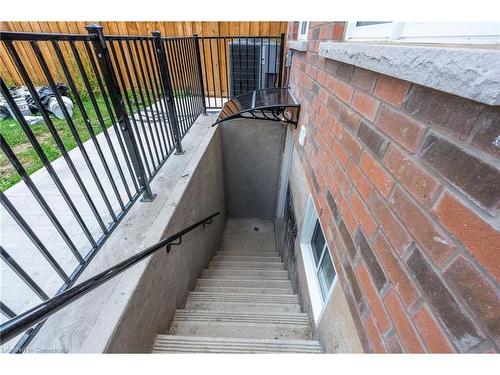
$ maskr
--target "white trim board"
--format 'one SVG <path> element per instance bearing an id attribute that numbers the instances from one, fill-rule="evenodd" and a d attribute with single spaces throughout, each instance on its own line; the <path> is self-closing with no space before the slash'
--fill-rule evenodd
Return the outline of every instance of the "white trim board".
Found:
<path id="1" fill-rule="evenodd" d="M 358 26 L 356 21 L 347 23 L 345 40 L 350 42 L 359 41 L 387 41 L 409 43 L 441 43 L 464 44 L 500 44 L 500 22 L 465 22 L 459 23 L 437 22 L 391 22 L 369 25 L 364 25 Z"/>

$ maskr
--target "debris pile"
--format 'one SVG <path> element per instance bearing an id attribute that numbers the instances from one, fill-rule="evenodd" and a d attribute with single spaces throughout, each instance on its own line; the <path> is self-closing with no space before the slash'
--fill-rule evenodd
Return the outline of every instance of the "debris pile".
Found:
<path id="1" fill-rule="evenodd" d="M 40 116 L 38 108 L 28 89 L 24 86 L 19 87 L 12 87 L 8 89 L 15 102 L 17 107 L 28 124 L 32 125 L 43 121 L 43 117 Z M 60 119 L 64 119 L 64 109 L 60 106 L 55 94 L 50 87 L 43 86 L 35 88 L 39 99 L 44 108 L 55 116 Z M 71 117 L 73 116 L 73 103 L 69 96 L 69 91 L 66 85 L 60 83 L 55 86 L 60 96 L 68 115 Z M 4 98 L 0 94 L 0 119 L 9 118 L 16 118 L 12 109 Z"/>

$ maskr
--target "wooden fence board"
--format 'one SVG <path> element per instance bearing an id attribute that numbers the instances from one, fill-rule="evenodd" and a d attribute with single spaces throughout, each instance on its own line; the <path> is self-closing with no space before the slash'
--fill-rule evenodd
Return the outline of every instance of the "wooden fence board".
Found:
<path id="1" fill-rule="evenodd" d="M 194 33 L 204 36 L 277 36 L 281 33 L 287 33 L 287 22 L 263 21 L 254 22 L 224 21 L 218 22 L 194 21 L 172 22 L 146 22 L 77 21 L 47 22 L 35 21 L 11 22 L 0 21 L 0 31 L 37 32 L 87 34 L 86 25 L 96 23 L 104 26 L 104 33 L 108 35 L 151 35 L 152 31 L 159 30 L 163 36 L 190 36 Z M 203 74 L 207 92 L 211 95 L 222 92 L 226 96 L 227 79 L 225 69 L 227 65 L 227 57 L 224 52 L 224 41 L 214 41 L 205 42 L 202 49 L 202 59 L 206 56 L 206 61 L 202 61 L 202 66 L 206 68 Z M 17 50 L 31 78 L 36 85 L 46 84 L 47 80 L 41 69 L 32 47 L 29 42 L 15 42 Z M 7 83 L 20 85 L 24 84 L 4 45 L 0 43 L 0 75 Z M 67 82 L 56 56 L 54 48 L 50 42 L 39 42 L 38 44 L 53 76 L 57 82 Z M 75 59 L 68 42 L 58 43 L 72 74 L 77 71 Z M 123 68 L 123 58 L 116 43 L 115 45 L 119 67 Z M 82 57 L 87 56 L 82 43 L 76 43 L 77 47 Z M 219 52 L 219 59 L 210 60 L 210 48 L 214 57 Z M 130 83 L 125 73 L 123 78 L 128 86 Z"/>

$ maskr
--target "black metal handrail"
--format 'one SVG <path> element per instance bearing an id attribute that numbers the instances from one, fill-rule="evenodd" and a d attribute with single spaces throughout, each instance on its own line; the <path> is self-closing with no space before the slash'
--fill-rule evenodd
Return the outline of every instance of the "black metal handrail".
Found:
<path id="1" fill-rule="evenodd" d="M 191 225 L 171 236 L 149 247 L 137 254 L 100 273 L 81 283 L 53 297 L 25 312 L 8 321 L 0 326 L 0 344 L 3 344 L 34 325 L 46 319 L 61 309 L 93 290 L 102 285 L 109 280 L 158 251 L 165 247 L 168 253 L 171 246 L 180 244 L 183 236 L 198 227 L 212 223 L 212 219 L 221 213 L 217 212 Z"/>

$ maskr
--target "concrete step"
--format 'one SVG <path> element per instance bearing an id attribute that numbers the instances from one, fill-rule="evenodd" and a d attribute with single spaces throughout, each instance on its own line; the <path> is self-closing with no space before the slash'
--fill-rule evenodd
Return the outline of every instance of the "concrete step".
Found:
<path id="1" fill-rule="evenodd" d="M 237 293 L 264 294 L 280 294 L 278 295 L 292 294 L 291 288 L 257 288 L 235 287 L 209 287 L 197 286 L 194 292 L 219 293 L 230 293 L 228 294 Z"/>
<path id="2" fill-rule="evenodd" d="M 157 335 L 152 353 L 321 353 L 322 351 L 318 341 L 306 340 L 287 340 L 265 339 L 253 339 L 231 338 L 178 336 L 170 335 Z"/>
<path id="3" fill-rule="evenodd" d="M 299 325 L 256 323 L 208 322 L 177 322 L 173 321 L 169 333 L 171 335 L 201 336 L 233 338 L 256 338 L 279 339 L 309 339 L 309 325 Z"/>
<path id="4" fill-rule="evenodd" d="M 298 353 L 318 353 L 322 352 L 319 342 L 310 340 L 311 335 L 308 315 L 301 312 L 298 295 L 294 294 L 287 272 L 274 244 L 274 222 L 253 219 L 246 220 L 227 220 L 222 245 L 197 283 L 195 290 L 189 293 L 184 309 L 176 311 L 167 335 L 158 335 L 153 349 L 153 353 L 281 353 L 285 352 Z"/>
<path id="5" fill-rule="evenodd" d="M 205 269 L 202 274 L 202 278 L 227 279 L 246 279 L 269 280 L 288 280 L 288 276 L 286 270 L 262 270 L 258 269 L 252 270 L 237 270 L 215 269 Z"/>
<path id="6" fill-rule="evenodd" d="M 215 261 L 221 261 L 226 262 L 224 261 L 237 262 L 271 262 L 282 263 L 281 258 L 277 256 L 276 257 L 264 256 L 257 256 L 253 255 L 247 256 L 241 256 L 235 255 L 237 256 L 229 255 L 223 255 L 221 256 L 217 255 L 212 259 Z"/>
<path id="7" fill-rule="evenodd" d="M 216 253 L 217 256 L 249 256 L 270 257 L 279 257 L 279 253 L 273 250 L 271 251 L 250 251 L 235 249 L 231 249 L 233 250 L 221 250 Z"/>
<path id="8" fill-rule="evenodd" d="M 283 263 L 271 262 L 251 262 L 245 261 L 247 262 L 227 261 L 211 261 L 208 268 L 215 269 L 274 269 L 283 270 L 284 268 Z"/>
<path id="9" fill-rule="evenodd" d="M 248 303 L 240 302 L 231 302 L 209 301 L 188 300 L 184 308 L 188 309 L 209 310 L 216 311 L 243 312 L 256 313 L 260 312 L 267 313 L 285 313 L 294 312 L 296 313 L 301 312 L 301 308 L 299 304 L 288 304 L 280 303 L 276 304 L 268 303 L 258 303 L 252 302 Z"/>
<path id="10" fill-rule="evenodd" d="M 291 289 L 291 282 L 288 280 L 261 280 L 239 279 L 222 279 L 212 278 L 210 279 L 198 279 L 197 283 L 197 287 L 217 287 L 240 288 L 280 288 Z"/>
<path id="11" fill-rule="evenodd" d="M 299 300 L 297 295 L 290 294 L 280 295 L 260 294 L 238 293 L 218 293 L 196 292 L 190 292 L 188 296 L 188 301 L 226 302 L 249 303 L 262 303 L 285 304 L 298 304 Z"/>
<path id="12" fill-rule="evenodd" d="M 296 313 L 284 314 L 273 313 L 269 314 L 264 312 L 252 314 L 245 312 L 236 313 L 225 310 L 216 311 L 196 311 L 178 310 L 175 315 L 168 334 L 175 335 L 242 338 L 296 339 L 307 339 L 310 337 L 309 322 L 306 314 L 300 314 Z"/>
<path id="13" fill-rule="evenodd" d="M 241 312 L 232 312 L 223 310 L 217 311 L 202 310 L 182 309 L 177 309 L 174 315 L 174 321 L 191 321 L 226 322 L 266 323 L 281 324 L 299 324 L 304 325 L 309 323 L 309 319 L 307 313 L 267 313 L 261 312 L 257 313 Z"/>

